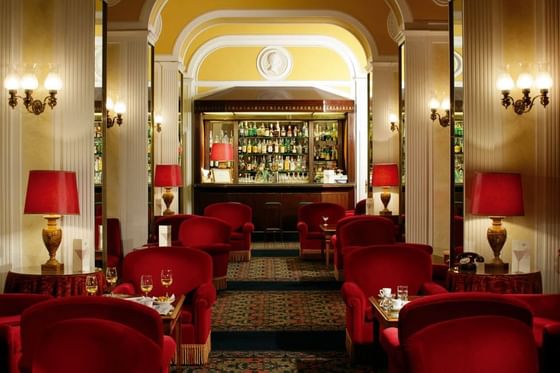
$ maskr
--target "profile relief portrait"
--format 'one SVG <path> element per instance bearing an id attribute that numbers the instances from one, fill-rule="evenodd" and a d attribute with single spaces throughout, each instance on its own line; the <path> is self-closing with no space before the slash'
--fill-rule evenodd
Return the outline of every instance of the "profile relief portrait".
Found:
<path id="1" fill-rule="evenodd" d="M 259 54 L 257 58 L 257 67 L 260 74 L 267 80 L 278 80 L 283 79 L 288 75 L 291 70 L 291 57 L 285 48 L 275 47 L 265 47 Z"/>

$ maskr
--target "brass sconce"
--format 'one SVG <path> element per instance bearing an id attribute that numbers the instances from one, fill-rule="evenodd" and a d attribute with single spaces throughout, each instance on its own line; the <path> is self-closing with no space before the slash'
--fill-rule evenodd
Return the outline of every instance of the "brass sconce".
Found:
<path id="1" fill-rule="evenodd" d="M 108 98 L 106 103 L 107 115 L 107 128 L 113 127 L 115 123 L 120 126 L 123 122 L 123 115 L 126 111 L 126 107 L 124 103 L 118 100 L 114 105 L 112 98 Z M 111 117 L 110 111 L 114 109 L 117 116 Z"/>
<path id="2" fill-rule="evenodd" d="M 24 75 L 20 79 L 18 75 L 14 74 L 8 75 L 4 81 L 4 86 L 8 91 L 9 95 L 8 102 L 9 106 L 13 109 L 17 106 L 18 98 L 21 99 L 27 111 L 36 115 L 43 113 L 47 105 L 52 109 L 57 105 L 56 93 L 62 88 L 62 83 L 58 74 L 52 72 L 47 75 L 43 86 L 48 90 L 49 95 L 44 98 L 43 101 L 33 98 L 32 94 L 39 86 L 37 78 L 34 74 L 29 73 Z M 17 92 L 19 88 L 24 89 L 25 97 L 18 96 Z"/>
<path id="3" fill-rule="evenodd" d="M 440 103 L 436 98 L 432 98 L 430 102 L 430 107 L 431 113 L 430 117 L 432 121 L 439 119 L 439 125 L 445 128 L 449 126 L 450 122 L 449 114 L 450 112 L 450 104 L 449 99 L 445 99 Z M 437 110 L 441 109 L 445 111 L 445 115 L 441 116 Z"/>
<path id="4" fill-rule="evenodd" d="M 390 113 L 388 118 L 389 118 L 390 125 L 391 123 L 390 129 L 392 132 L 397 131 L 398 133 L 399 129 L 399 125 L 396 123 L 398 122 L 398 118 L 394 113 Z"/>
<path id="5" fill-rule="evenodd" d="M 502 103 L 506 110 L 511 104 L 515 113 L 519 115 L 529 112 L 532 108 L 536 99 L 540 97 L 540 102 L 543 107 L 546 107 L 549 103 L 548 91 L 552 84 L 551 76 L 546 72 L 542 72 L 537 75 L 535 80 L 531 74 L 524 72 L 518 76 L 516 86 L 521 89 L 523 96 L 522 98 L 515 100 L 510 94 L 511 89 L 514 87 L 514 82 L 510 74 L 506 73 L 501 74 L 497 80 L 496 86 L 501 92 L 503 96 Z M 531 98 L 530 92 L 533 82 L 540 91 L 540 95 Z"/>
<path id="6" fill-rule="evenodd" d="M 155 128 L 158 133 L 161 132 L 162 125 L 163 119 L 164 118 L 160 115 L 156 115 L 155 118 Z"/>

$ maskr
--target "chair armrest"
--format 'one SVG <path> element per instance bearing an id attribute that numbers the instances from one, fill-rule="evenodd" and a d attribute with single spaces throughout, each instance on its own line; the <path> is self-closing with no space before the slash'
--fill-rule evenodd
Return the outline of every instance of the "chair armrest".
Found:
<path id="1" fill-rule="evenodd" d="M 301 221 L 297 223 L 297 229 L 302 236 L 303 236 L 307 235 L 308 231 L 308 227 L 307 223 Z"/>
<path id="2" fill-rule="evenodd" d="M 549 324 L 544 327 L 544 333 L 554 337 L 556 338 L 560 338 L 560 322 L 556 322 Z"/>
<path id="3" fill-rule="evenodd" d="M 244 224 L 243 223 L 242 230 L 244 234 L 249 234 L 253 232 L 255 228 L 253 223 L 249 222 L 248 222 Z"/>
<path id="4" fill-rule="evenodd" d="M 350 323 L 352 330 L 348 331 L 353 335 L 358 335 L 364 328 L 366 311 L 369 303 L 364 293 L 355 283 L 346 281 L 341 288 L 343 299 L 346 305 L 347 328 Z"/>
<path id="5" fill-rule="evenodd" d="M 114 294 L 121 294 L 134 295 L 135 293 L 135 289 L 132 283 L 121 283 L 114 288 L 113 291 Z"/>
<path id="6" fill-rule="evenodd" d="M 172 359 L 175 354 L 177 350 L 176 346 L 176 342 L 172 337 L 165 335 L 163 336 L 162 357 L 162 368 L 163 368 L 162 372 L 166 372 L 165 368 L 168 368 L 171 363 Z"/>
<path id="7" fill-rule="evenodd" d="M 193 302 L 198 309 L 199 307 L 206 308 L 211 308 L 214 303 L 215 303 L 217 295 L 216 294 L 216 290 L 212 283 L 204 283 L 197 288 L 194 293 Z"/>
<path id="8" fill-rule="evenodd" d="M 398 327 L 389 327 L 381 331 L 380 342 L 383 348 L 388 355 L 389 351 L 398 349 L 400 346 L 400 342 L 398 336 Z"/>
<path id="9" fill-rule="evenodd" d="M 434 282 L 426 282 L 421 285 L 419 292 L 420 295 L 431 295 L 443 293 L 448 293 L 448 290 L 442 286 Z"/>

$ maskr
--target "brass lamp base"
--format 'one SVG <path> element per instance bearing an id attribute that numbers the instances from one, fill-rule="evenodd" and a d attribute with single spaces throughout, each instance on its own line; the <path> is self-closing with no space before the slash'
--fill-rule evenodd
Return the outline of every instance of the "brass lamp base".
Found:
<path id="1" fill-rule="evenodd" d="M 493 263 L 485 263 L 485 273 L 490 274 L 504 274 L 509 272 L 509 264 L 507 263 L 495 263 L 491 262 Z"/>
<path id="2" fill-rule="evenodd" d="M 503 227 L 502 222 L 503 217 L 490 217 L 492 224 L 487 231 L 487 239 L 494 255 L 494 257 L 491 262 L 485 264 L 485 272 L 497 274 L 507 273 L 509 269 L 509 264 L 503 262 L 499 256 L 507 238 L 507 230 Z"/>
<path id="3" fill-rule="evenodd" d="M 384 189 L 383 193 L 382 191 L 381 194 L 381 200 L 384 206 L 384 209 L 379 212 L 381 216 L 382 215 L 392 215 L 392 211 L 387 208 L 391 198 L 391 193 Z"/>
<path id="4" fill-rule="evenodd" d="M 171 190 L 171 187 L 165 187 L 165 191 L 162 195 L 162 199 L 163 199 L 166 206 L 166 210 L 162 211 L 164 216 L 170 215 L 174 215 L 176 213 L 170 209 L 170 206 L 174 198 L 174 196 Z"/>
<path id="5" fill-rule="evenodd" d="M 44 228 L 42 232 L 43 241 L 49 253 L 49 258 L 46 263 L 41 265 L 41 271 L 44 272 L 55 273 L 62 272 L 65 266 L 56 259 L 56 253 L 62 238 L 62 231 L 58 225 L 58 220 L 61 215 L 47 215 L 43 217 L 47 220 L 47 227 Z"/>

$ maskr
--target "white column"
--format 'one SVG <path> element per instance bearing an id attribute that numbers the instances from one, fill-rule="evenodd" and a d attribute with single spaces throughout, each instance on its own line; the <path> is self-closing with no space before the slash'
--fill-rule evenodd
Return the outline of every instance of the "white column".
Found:
<path id="1" fill-rule="evenodd" d="M 148 54 L 147 31 L 141 31 L 109 31 L 108 36 L 110 43 L 118 43 L 120 47 L 120 55 L 118 61 L 118 66 L 108 66 L 112 69 L 118 69 L 120 77 L 119 89 L 123 100 L 127 107 L 123 124 L 120 128 L 118 147 L 119 156 L 119 175 L 120 183 L 117 195 L 110 198 L 118 198 L 118 206 L 125 255 L 134 248 L 139 247 L 147 242 L 148 230 L 148 182 L 147 161 L 148 89 Z M 112 127 L 109 131 L 116 129 Z"/>
<path id="2" fill-rule="evenodd" d="M 81 240 L 81 247 L 87 250 L 87 256 L 84 260 L 84 264 L 89 265 L 90 269 L 94 267 L 94 189 L 93 172 L 94 160 L 93 156 L 94 118 L 94 40 L 95 1 L 91 0 L 76 1 L 72 0 L 61 0 L 56 2 L 55 25 L 55 52 L 56 60 L 63 85 L 56 108 L 52 111 L 55 119 L 54 132 L 55 168 L 76 172 L 80 207 L 80 215 L 63 216 L 62 220 L 63 238 L 60 250 L 65 267 L 71 268 L 73 264 L 73 240 Z"/>
<path id="3" fill-rule="evenodd" d="M 560 150 L 558 144 L 560 137 L 560 110 L 558 90 L 560 86 L 560 25 L 558 21 L 560 17 L 560 5 L 557 0 L 545 0 L 542 4 L 537 16 L 542 27 L 540 36 L 543 44 L 539 50 L 543 52 L 541 60 L 548 62 L 553 82 L 551 102 L 545 110 L 541 110 L 536 124 L 537 138 L 537 188 L 536 199 L 538 208 L 536 209 L 537 255 L 537 267 L 543 272 L 543 285 L 545 293 L 558 293 L 560 289 L 560 208 Z"/>
<path id="4" fill-rule="evenodd" d="M 399 165 L 399 131 L 390 131 L 389 114 L 391 113 L 398 116 L 399 107 L 398 96 L 399 83 L 398 78 L 398 63 L 394 62 L 373 62 L 372 76 L 373 96 L 372 100 L 373 108 L 373 131 L 372 148 L 373 154 L 372 158 L 374 163 L 395 163 Z M 398 188 L 393 188 L 391 191 L 392 196 L 388 207 L 395 215 L 399 215 L 399 193 Z M 374 211 L 377 215 L 383 208 L 380 198 L 380 188 L 374 187 Z"/>
<path id="5" fill-rule="evenodd" d="M 193 197 L 193 172 L 200 172 L 199 165 L 194 165 L 193 154 L 194 156 L 194 149 L 193 138 L 194 126 L 199 124 L 193 124 L 193 117 L 194 113 L 193 109 L 194 97 L 196 90 L 194 84 L 194 79 L 185 75 L 183 79 L 183 137 L 184 141 L 183 150 L 183 163 L 185 166 L 183 170 L 184 199 L 183 204 L 183 211 L 186 213 L 193 213 L 193 205 L 192 201 Z"/>
<path id="6" fill-rule="evenodd" d="M 21 258 L 21 237 L 24 189 L 22 184 L 21 135 L 21 100 L 15 111 L 8 106 L 8 94 L 3 85 L 3 81 L 9 72 L 9 65 L 21 63 L 21 43 L 22 5 L 19 0 L 0 1 L 0 55 L 0 82 L 2 86 L 0 90 L 0 196 L 2 196 L 2 208 L 0 208 L 0 289 L 4 288 L 5 275 L 13 267 L 20 267 L 22 263 Z"/>
<path id="7" fill-rule="evenodd" d="M 469 213 L 470 192 L 474 173 L 478 171 L 494 171 L 501 170 L 503 162 L 502 149 L 500 145 L 503 141 L 501 116 L 503 109 L 499 102 L 500 95 L 495 87 L 496 75 L 493 68 L 500 63 L 501 47 L 496 38 L 501 31 L 501 13 L 495 11 L 492 2 L 482 0 L 464 1 L 464 36 L 463 41 L 464 63 L 464 146 L 465 162 L 464 166 L 465 212 L 464 237 L 464 250 L 478 252 L 486 256 L 491 255 L 485 233 L 490 223 L 487 217 L 474 216 Z"/>
<path id="8" fill-rule="evenodd" d="M 428 31 L 405 31 L 405 106 L 406 128 L 406 160 L 405 165 L 406 183 L 405 187 L 406 213 L 405 233 L 407 242 L 433 244 L 434 230 L 447 228 L 435 225 L 434 214 L 442 211 L 434 211 L 434 198 L 445 198 L 435 194 L 434 183 L 434 163 L 439 167 L 447 167 L 433 158 L 433 130 L 444 130 L 430 120 L 429 103 L 435 81 L 442 79 L 438 72 L 432 73 L 432 65 L 434 61 L 432 45 L 446 43 L 447 33 Z"/>
<path id="9" fill-rule="evenodd" d="M 358 76 L 354 78 L 355 91 L 355 142 L 356 156 L 355 173 L 356 177 L 355 200 L 356 202 L 367 197 L 367 191 L 366 187 L 369 174 L 368 169 L 368 115 L 368 99 L 367 76 Z"/>
<path id="10" fill-rule="evenodd" d="M 157 61 L 157 55 L 154 70 L 154 86 L 155 114 L 162 116 L 162 121 L 161 132 L 154 132 L 154 165 L 161 164 L 177 164 L 179 155 L 178 152 L 179 143 L 178 120 L 177 116 L 179 103 L 179 91 L 178 72 L 179 62 Z M 156 188 L 154 195 L 154 215 L 161 215 L 161 211 L 157 211 L 157 206 L 165 204 L 155 202 L 161 200 L 162 188 Z M 171 206 L 172 211 L 178 211 L 178 188 L 173 188 L 173 192 L 175 196 Z"/>

